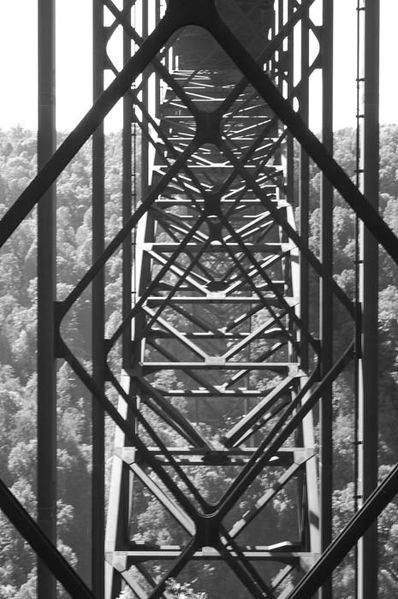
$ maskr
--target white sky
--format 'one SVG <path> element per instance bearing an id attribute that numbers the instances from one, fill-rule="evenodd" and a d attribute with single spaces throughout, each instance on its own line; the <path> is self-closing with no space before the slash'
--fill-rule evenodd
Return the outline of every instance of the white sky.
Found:
<path id="1" fill-rule="evenodd" d="M 19 123 L 24 127 L 35 129 L 37 125 L 36 104 L 37 84 L 36 80 L 37 42 L 37 0 L 0 0 L 0 20 L 2 24 L 0 40 L 0 79 L 1 83 L 0 106 L 0 128 L 8 128 Z M 91 105 L 91 0 L 57 0 L 57 128 L 67 132 L 73 129 Z M 336 21 L 335 26 L 335 128 L 353 125 L 355 113 L 355 66 L 356 0 L 335 0 Z M 398 38 L 396 27 L 398 20 L 398 0 L 381 0 L 381 71 L 380 104 L 382 122 L 398 122 L 397 87 L 395 79 Z M 108 129 L 120 128 L 120 121 L 116 115 L 108 120 Z M 318 113 L 317 106 L 313 106 L 312 128 L 317 129 Z"/>

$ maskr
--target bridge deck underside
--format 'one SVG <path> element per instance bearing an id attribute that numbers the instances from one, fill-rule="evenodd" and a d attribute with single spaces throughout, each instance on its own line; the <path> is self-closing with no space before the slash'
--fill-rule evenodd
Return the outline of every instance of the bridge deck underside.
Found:
<path id="1" fill-rule="evenodd" d="M 318 506 L 313 424 L 310 415 L 293 424 L 316 378 L 316 343 L 300 321 L 299 250 L 288 233 L 295 230 L 292 198 L 287 197 L 285 161 L 286 130 L 226 55 L 205 31 L 191 26 L 180 32 L 174 43 L 174 67 L 170 74 L 177 88 L 147 72 L 142 87 L 150 98 L 156 85 L 163 91 L 162 103 L 152 114 L 138 105 L 134 119 L 141 123 L 143 144 L 147 143 L 150 168 L 147 209 L 134 234 L 134 261 L 131 360 L 124 382 L 129 417 L 146 449 L 144 454 L 118 434 L 108 525 L 107 559 L 137 597 L 159 597 L 167 579 L 197 580 L 199 571 L 205 572 L 214 588 L 225 588 L 225 597 L 239 587 L 239 597 L 275 597 L 288 592 L 313 562 L 318 550 Z M 312 371 L 300 367 L 301 340 L 310 348 Z M 258 52 L 258 39 L 254 35 L 253 52 Z M 267 29 L 273 29 L 272 18 L 268 13 Z"/>

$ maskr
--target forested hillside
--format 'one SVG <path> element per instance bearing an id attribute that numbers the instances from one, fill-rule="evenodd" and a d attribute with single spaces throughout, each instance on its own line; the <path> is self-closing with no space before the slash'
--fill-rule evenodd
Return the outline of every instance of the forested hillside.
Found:
<path id="1" fill-rule="evenodd" d="M 0 475 L 31 513 L 35 513 L 36 411 L 35 345 L 36 341 L 36 220 L 33 212 L 4 247 L 0 259 L 0 419 Z M 58 438 L 59 548 L 87 579 L 89 571 L 91 434 L 90 430 L 91 400 L 69 369 L 60 362 L 58 381 Z M 62 299 L 77 282 L 91 263 L 90 147 L 87 143 L 58 182 L 58 233 L 57 252 L 58 299 Z M 380 474 L 384 475 L 398 454 L 398 282 L 397 271 L 387 257 L 381 252 L 380 288 Z M 353 448 L 352 377 L 346 376 L 336 384 L 334 401 L 336 422 L 335 431 L 336 475 L 335 480 L 335 526 L 336 532 L 352 513 L 354 502 L 352 476 Z M 0 217 L 14 201 L 36 172 L 36 141 L 33 133 L 19 128 L 0 132 Z M 31 599 L 35 597 L 35 559 L 4 517 L 0 514 L 0 599 Z M 392 228 L 398 235 L 398 125 L 382 127 L 381 142 L 381 186 L 380 211 Z M 354 247 L 355 219 L 343 201 L 336 196 L 334 209 L 335 231 L 335 278 L 351 297 L 355 283 Z M 381 549 L 380 578 L 380 599 L 398 595 L 398 507 L 392 503 L 380 519 Z M 120 222 L 120 193 L 121 149 L 120 136 L 115 134 L 107 138 L 107 235 L 114 234 Z M 79 308 L 66 324 L 68 338 L 82 360 L 89 360 L 90 334 L 88 299 L 83 297 Z M 107 324 L 117 322 L 120 297 L 120 257 L 116 256 L 107 272 Z M 345 129 L 336 134 L 336 157 L 353 178 L 355 165 L 355 132 Z M 156 512 L 156 506 L 149 506 L 150 510 L 140 516 L 144 537 L 154 542 L 168 535 L 162 513 Z M 312 211 L 311 216 L 311 248 L 317 253 L 319 246 L 319 175 L 314 168 L 311 174 Z M 347 599 L 352 597 L 353 571 L 348 560 L 338 576 L 336 598 Z M 209 599 L 216 596 L 197 575 L 192 584 L 195 591 L 208 593 Z M 344 340 L 347 334 L 344 320 L 336 313 L 336 339 Z M 207 584 L 213 579 L 208 571 Z M 277 508 L 283 513 L 286 506 Z"/>

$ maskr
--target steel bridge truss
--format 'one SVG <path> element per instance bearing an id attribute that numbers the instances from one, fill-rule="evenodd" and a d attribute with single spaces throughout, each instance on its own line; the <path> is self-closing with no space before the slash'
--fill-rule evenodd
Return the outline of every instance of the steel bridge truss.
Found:
<path id="1" fill-rule="evenodd" d="M 124 396 L 137 437 L 142 439 L 145 453 L 121 434 L 117 436 L 107 529 L 106 556 L 113 568 L 114 584 L 109 597 L 118 595 L 122 578 L 138 597 L 160 596 L 169 577 L 198 578 L 198 566 L 214 578 L 213 584 L 225 586 L 225 578 L 237 578 L 250 597 L 276 597 L 296 572 L 306 571 L 319 551 L 319 510 L 312 416 L 293 421 L 308 398 L 318 374 L 317 344 L 300 318 L 299 237 L 286 187 L 285 147 L 293 148 L 286 128 L 211 35 L 193 25 L 180 30 L 136 86 L 132 100 L 132 121 L 142 137 L 142 173 L 149 173 L 140 190 L 148 208 L 134 230 L 134 267 L 131 353 Z M 224 18 L 247 49 L 291 97 L 298 95 L 286 64 L 285 36 L 299 6 L 288 15 L 274 10 L 274 2 L 220 3 Z M 273 500 L 293 492 L 294 515 L 288 517 L 287 530 L 276 532 L 267 524 Z M 161 512 L 168 542 L 161 543 L 157 532 L 139 526 L 145 514 L 150 509 Z M 311 368 L 302 369 L 301 344 L 311 356 Z M 316 67 L 316 60 L 307 66 L 308 74 Z"/>
<path id="2" fill-rule="evenodd" d="M 229 581 L 242 597 L 307 599 L 323 585 L 324 598 L 331 596 L 329 581 L 334 568 L 397 491 L 397 470 L 374 492 L 337 539 L 331 540 L 331 391 L 333 382 L 356 358 L 354 341 L 334 356 L 331 327 L 333 306 L 343 310 L 352 324 L 353 337 L 358 324 L 357 307 L 332 278 L 332 195 L 335 188 L 397 263 L 398 241 L 376 212 L 331 156 L 332 34 L 330 2 L 266 0 L 170 0 L 166 8 L 161 1 L 124 0 L 123 6 L 104 0 L 95 8 L 95 105 L 2 220 L 1 244 L 7 239 L 88 138 L 93 134 L 94 243 L 93 265 L 65 300 L 54 303 L 55 355 L 67 361 L 95 398 L 93 502 L 93 594 L 83 583 L 5 487 L 0 489 L 1 507 L 72 597 L 117 597 L 126 586 L 140 599 L 168 596 L 168 579 L 194 580 L 204 576 L 230 595 Z M 104 247 L 103 118 L 121 97 L 124 105 L 123 154 L 123 225 L 113 240 Z M 62 338 L 61 322 L 93 281 L 93 375 Z M 119 247 L 123 247 L 123 303 L 120 323 L 108 339 L 104 339 L 104 266 Z M 322 173 L 322 247 L 319 257 L 308 247 L 310 157 Z M 116 429 L 105 542 L 107 584 L 103 590 L 103 411 L 113 419 Z M 323 75 L 323 142 L 308 130 L 310 76 L 317 70 Z M 123 30 L 124 67 L 119 71 L 107 49 L 113 34 Z M 120 396 L 117 410 L 105 392 L 111 386 Z M 122 377 L 111 356 L 121 345 Z M 103 94 L 104 72 L 111 70 L 115 79 Z M 319 287 L 321 301 L 314 306 L 309 301 Z M 324 21 L 312 19 L 318 4 Z M 319 420 L 320 437 L 315 434 L 314 420 Z M 314 325 L 318 310 L 322 324 Z"/>

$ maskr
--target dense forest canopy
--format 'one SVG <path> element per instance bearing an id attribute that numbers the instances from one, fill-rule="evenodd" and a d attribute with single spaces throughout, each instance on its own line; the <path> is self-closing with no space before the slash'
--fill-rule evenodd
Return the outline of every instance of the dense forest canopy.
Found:
<path id="1" fill-rule="evenodd" d="M 0 313 L 2 324 L 0 335 L 0 410 L 2 425 L 0 432 L 0 475 L 30 513 L 35 514 L 36 407 L 35 349 L 36 345 L 36 217 L 33 211 L 3 248 L 0 264 Z M 89 579 L 91 433 L 90 429 L 91 401 L 86 391 L 66 365 L 60 362 L 58 376 L 58 526 L 59 548 L 85 578 Z M 87 143 L 58 181 L 57 291 L 61 300 L 74 286 L 91 263 L 91 147 Z M 380 379 L 380 476 L 385 475 L 398 453 L 397 425 L 398 421 L 398 285 L 397 270 L 381 251 L 379 285 Z M 335 418 L 334 430 L 336 469 L 334 498 L 335 530 L 339 530 L 353 513 L 354 491 L 352 479 L 353 447 L 352 378 L 339 377 L 334 394 Z M 17 127 L 9 131 L 0 131 L 0 217 L 16 199 L 36 173 L 36 140 L 32 132 Z M 31 599 L 36 597 L 35 558 L 4 517 L 0 514 L 0 599 Z M 387 125 L 381 129 L 380 178 L 380 212 L 391 228 L 398 234 L 398 125 Z M 334 277 L 352 297 L 355 285 L 355 218 L 345 203 L 336 195 L 334 210 Z M 392 503 L 380 518 L 380 599 L 387 599 L 398 592 L 398 507 Z M 120 226 L 121 174 L 121 142 L 119 134 L 108 136 L 106 145 L 107 235 L 110 239 Z M 83 360 L 90 361 L 90 321 L 89 296 L 84 296 L 66 324 L 66 335 Z M 107 326 L 114 326 L 119 317 L 120 295 L 120 257 L 117 253 L 106 270 Z M 348 128 L 337 132 L 335 139 L 335 156 L 352 178 L 355 170 L 355 133 Z M 319 198 L 320 176 L 314 167 L 311 172 L 311 248 L 317 253 L 319 249 Z M 142 534 L 156 541 L 159 535 L 167 535 L 162 515 L 154 505 L 148 505 L 141 518 Z M 341 568 L 336 584 L 336 597 L 347 599 L 353 597 L 353 570 L 349 559 Z M 190 597 L 200 597 L 202 592 L 213 598 L 214 591 L 198 578 L 190 581 L 194 588 L 175 582 L 170 589 L 176 596 L 183 591 Z M 342 340 L 346 335 L 344 321 L 337 313 L 335 337 Z"/>

